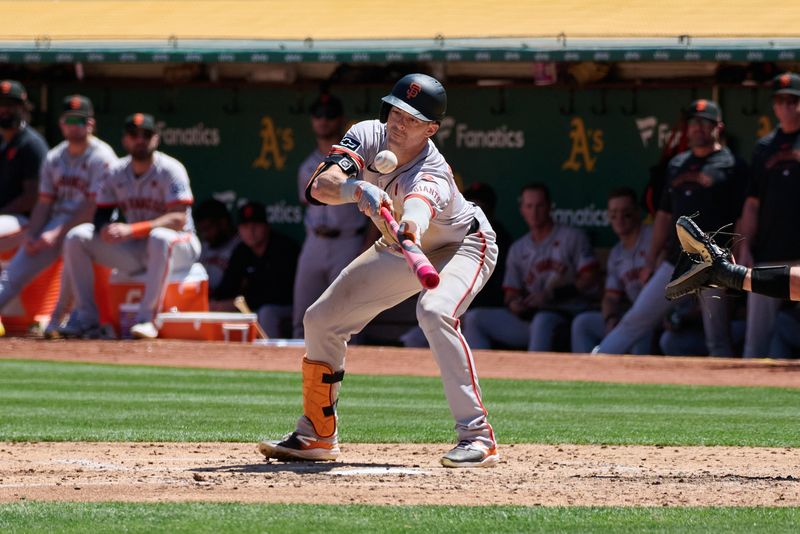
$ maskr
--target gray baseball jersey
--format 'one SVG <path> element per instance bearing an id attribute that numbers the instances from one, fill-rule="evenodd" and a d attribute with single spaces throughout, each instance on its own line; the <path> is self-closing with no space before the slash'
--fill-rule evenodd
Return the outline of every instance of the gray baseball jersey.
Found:
<path id="1" fill-rule="evenodd" d="M 50 230 L 67 222 L 84 201 L 94 196 L 93 192 L 106 180 L 111 168 L 118 159 L 112 148 L 103 141 L 95 137 L 90 137 L 87 149 L 81 155 L 74 157 L 68 153 L 68 144 L 65 140 L 48 152 L 40 170 L 39 195 L 52 201 L 49 218 L 42 231 Z M 20 249 L 9 264 L 4 275 L 0 281 L 0 309 L 4 306 L 39 273 L 58 259 L 61 254 L 61 247 L 55 247 L 33 255 L 28 254 L 24 249 Z M 62 277 L 62 287 L 54 316 L 61 316 L 72 299 L 66 273 Z"/>
<path id="2" fill-rule="evenodd" d="M 358 178 L 377 185 L 389 194 L 394 204 L 397 220 L 401 219 L 403 200 L 410 196 L 421 197 L 431 206 L 432 221 L 421 240 L 423 249 L 440 274 L 440 285 L 434 290 L 424 290 L 403 259 L 386 244 L 395 240 L 390 236 L 383 238 L 353 261 L 307 311 L 304 319 L 306 348 L 309 359 L 326 363 L 336 371 L 343 369 L 347 341 L 379 313 L 418 293 L 417 316 L 439 366 L 447 399 L 454 418 L 459 439 L 484 442 L 488 446 L 494 446 L 495 440 L 482 400 L 472 353 L 459 329 L 459 318 L 490 276 L 498 258 L 495 234 L 482 211 L 466 201 L 456 187 L 449 167 L 431 140 L 416 158 L 386 176 L 371 170 L 375 155 L 386 147 L 386 125 L 374 120 L 357 123 L 332 150 L 347 153 L 359 167 Z M 308 418 L 301 416 L 297 427 L 298 433 L 314 436 L 314 430 Z"/>
<path id="3" fill-rule="evenodd" d="M 315 301 L 340 273 L 363 249 L 366 226 L 370 223 L 367 217 L 359 211 L 356 204 L 351 203 L 339 205 L 318 205 L 306 203 L 305 190 L 312 175 L 326 155 L 316 149 L 303 162 L 298 169 L 297 182 L 300 201 L 306 204 L 304 219 L 306 235 L 298 261 L 293 293 L 293 337 L 302 338 L 304 334 L 302 320 L 306 309 Z"/>
<path id="4" fill-rule="evenodd" d="M 94 226 L 88 223 L 74 227 L 67 237 L 64 249 L 65 266 L 73 273 L 72 280 L 79 320 L 85 329 L 97 324 L 98 315 L 93 296 L 92 260 L 127 274 L 145 273 L 145 288 L 135 322 L 151 322 L 159 309 L 170 272 L 188 271 L 200 255 L 200 242 L 195 234 L 190 209 L 193 199 L 186 168 L 173 158 L 156 150 L 150 169 L 138 178 L 133 174 L 130 155 L 121 159 L 111 172 L 107 180 L 97 188 L 96 199 L 98 207 L 118 207 L 128 224 L 152 220 L 165 214 L 174 206 L 185 206 L 187 211 L 186 223 L 180 231 L 162 227 L 153 228 L 146 239 L 132 239 L 117 243 L 106 243 L 94 230 Z"/>
<path id="5" fill-rule="evenodd" d="M 179 205 L 185 205 L 189 211 L 193 202 L 193 197 L 186 168 L 179 161 L 157 150 L 153 155 L 153 164 L 144 175 L 137 177 L 133 174 L 130 155 L 121 159 L 103 184 L 97 184 L 96 199 L 98 207 L 119 207 L 128 224 L 151 220 L 165 214 L 170 209 Z M 190 211 L 182 231 L 194 233 L 194 224 Z"/>
<path id="6" fill-rule="evenodd" d="M 88 147 L 81 156 L 74 157 L 69 154 L 68 144 L 65 140 L 49 151 L 41 169 L 39 187 L 39 195 L 53 200 L 51 215 L 74 213 L 85 199 L 95 196 L 96 192 L 105 181 L 118 159 L 112 148 L 105 142 L 95 137 L 90 137 Z"/>
<path id="7" fill-rule="evenodd" d="M 529 233 L 513 243 L 509 250 L 503 283 L 504 289 L 515 289 L 527 294 L 539 293 L 553 287 L 554 281 L 558 280 L 558 286 L 568 282 L 574 282 L 578 273 L 597 267 L 597 262 L 588 238 L 584 232 L 572 227 L 555 224 L 550 234 L 540 243 L 535 242 Z"/>
<path id="8" fill-rule="evenodd" d="M 637 240 L 630 249 L 624 249 L 622 242 L 618 242 L 611 250 L 607 262 L 607 275 L 605 285 L 605 291 L 625 295 L 631 303 L 635 301 L 641 291 L 644 284 L 640 280 L 639 274 L 645 263 L 645 259 L 652 235 L 652 225 L 642 225 Z"/>

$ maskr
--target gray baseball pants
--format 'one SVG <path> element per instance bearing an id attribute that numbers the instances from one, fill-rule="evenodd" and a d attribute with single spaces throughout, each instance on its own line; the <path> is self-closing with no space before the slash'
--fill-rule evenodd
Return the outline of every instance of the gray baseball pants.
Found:
<path id="1" fill-rule="evenodd" d="M 200 243 L 195 234 L 163 228 L 154 228 L 146 239 L 131 240 L 119 243 L 107 243 L 94 233 L 94 224 L 87 223 L 74 227 L 67 235 L 64 245 L 64 260 L 73 290 L 80 324 L 86 329 L 98 323 L 98 312 L 94 297 L 94 286 L 93 263 L 98 263 L 116 269 L 128 275 L 146 273 L 144 293 L 136 318 L 137 323 L 152 321 L 161 304 L 170 273 L 189 270 L 199 257 Z"/>

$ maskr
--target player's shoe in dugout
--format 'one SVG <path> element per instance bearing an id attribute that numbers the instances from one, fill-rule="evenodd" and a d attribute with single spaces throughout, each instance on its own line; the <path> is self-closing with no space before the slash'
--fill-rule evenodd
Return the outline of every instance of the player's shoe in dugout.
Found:
<path id="1" fill-rule="evenodd" d="M 263 441 L 259 443 L 258 449 L 267 459 L 271 458 L 284 461 L 322 461 L 335 460 L 340 453 L 337 441 L 328 441 L 313 437 L 305 436 L 293 431 L 281 441 Z"/>

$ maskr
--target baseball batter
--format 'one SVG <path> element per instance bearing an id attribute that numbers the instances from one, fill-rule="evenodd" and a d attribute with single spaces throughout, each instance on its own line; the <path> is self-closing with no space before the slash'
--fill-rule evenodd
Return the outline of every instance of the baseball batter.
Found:
<path id="1" fill-rule="evenodd" d="M 94 298 L 93 261 L 130 274 L 146 272 L 144 293 L 130 334 L 135 338 L 156 338 L 158 333 L 152 322 L 161 302 L 170 271 L 188 270 L 199 257 L 200 243 L 195 233 L 190 212 L 193 198 L 186 169 L 178 160 L 156 150 L 159 140 L 155 130 L 155 119 L 150 115 L 137 113 L 126 118 L 123 144 L 130 155 L 119 161 L 105 182 L 98 185 L 96 192 L 97 209 L 93 223 L 78 225 L 68 233 L 64 247 L 64 261 L 71 279 L 80 324 L 86 330 L 95 329 L 98 323 L 98 313 Z M 115 207 L 119 209 L 126 222 L 110 222 Z"/>
<path id="2" fill-rule="evenodd" d="M 587 236 L 582 230 L 554 223 L 551 216 L 551 201 L 549 191 L 544 184 L 534 183 L 523 187 L 520 199 L 520 212 L 531 231 L 512 244 L 509 251 L 503 280 L 506 308 L 479 308 L 469 311 L 464 321 L 464 333 L 471 346 L 484 349 L 492 349 L 492 342 L 499 342 L 507 346 L 535 351 L 553 351 L 556 329 L 569 321 L 574 310 L 582 311 L 588 308 L 588 296 L 599 288 L 598 264 Z"/>
<path id="3" fill-rule="evenodd" d="M 302 362 L 304 415 L 299 419 L 295 431 L 280 441 L 263 441 L 258 448 L 268 458 L 287 460 L 334 460 L 339 454 L 336 404 L 344 370 L 347 341 L 380 312 L 418 293 L 417 317 L 439 366 L 448 402 L 455 421 L 459 444 L 440 459 L 446 467 L 487 467 L 497 464 L 499 457 L 493 430 L 488 421 L 471 351 L 460 332 L 459 318 L 490 276 L 497 259 L 495 234 L 482 211 L 466 201 L 456 187 L 450 167 L 430 139 L 437 131 L 446 109 L 445 88 L 434 78 L 421 74 L 411 74 L 400 79 L 383 101 L 379 120 L 362 121 L 351 128 L 310 178 L 306 194 L 311 203 L 341 204 L 354 202 L 371 217 L 383 234 L 376 244 L 354 260 L 307 311 L 304 318 L 306 355 Z M 415 240 L 440 272 L 440 285 L 434 290 L 423 290 L 398 250 L 398 235 L 393 235 L 379 217 L 380 206 L 389 206 L 400 223 L 399 234 Z M 375 170 L 375 156 L 387 148 L 397 156 L 397 168 L 382 174 Z"/>
<path id="4" fill-rule="evenodd" d="M 92 135 L 95 126 L 92 102 L 84 96 L 74 95 L 65 98 L 59 125 L 65 140 L 48 152 L 41 169 L 39 184 L 39 196 L 26 229 L 23 243 L 0 279 L 0 309 L 22 290 L 35 276 L 58 259 L 61 254 L 62 245 L 67 232 L 76 225 L 90 220 L 94 206 L 94 190 L 105 180 L 111 167 L 118 159 L 110 145 Z M 69 275 L 64 271 L 58 304 L 52 315 L 53 319 L 45 332 L 46 337 L 54 332 L 71 301 Z"/>
<path id="5" fill-rule="evenodd" d="M 298 187 L 301 203 L 306 204 L 304 219 L 306 235 L 298 261 L 293 294 L 293 338 L 303 338 L 303 317 L 307 309 L 324 291 L 347 265 L 364 250 L 366 229 L 369 221 L 354 204 L 327 205 L 311 204 L 307 202 L 305 193 L 309 178 L 326 157 L 334 143 L 341 139 L 344 125 L 343 106 L 339 99 L 331 95 L 323 94 L 311 106 L 311 120 L 317 146 L 298 169 Z"/>

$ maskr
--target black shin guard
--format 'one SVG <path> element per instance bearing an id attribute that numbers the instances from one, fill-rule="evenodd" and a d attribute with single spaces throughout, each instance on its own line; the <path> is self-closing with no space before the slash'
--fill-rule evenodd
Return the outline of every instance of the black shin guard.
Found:
<path id="1" fill-rule="evenodd" d="M 751 286 L 752 292 L 761 294 L 772 297 L 786 300 L 790 299 L 790 266 L 780 266 L 778 267 L 761 267 L 753 268 L 751 272 Z"/>

